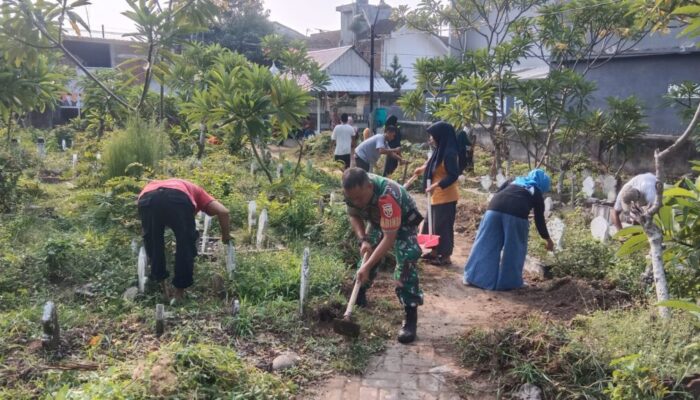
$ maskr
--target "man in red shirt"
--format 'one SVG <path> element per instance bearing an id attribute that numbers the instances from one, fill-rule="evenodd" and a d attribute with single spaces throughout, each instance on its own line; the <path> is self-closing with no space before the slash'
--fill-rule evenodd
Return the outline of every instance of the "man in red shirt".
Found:
<path id="1" fill-rule="evenodd" d="M 142 224 L 144 243 L 151 265 L 151 273 L 149 279 L 162 283 L 165 290 L 165 280 L 168 276 L 165 259 L 164 238 L 165 227 L 169 227 L 174 232 L 176 239 L 176 259 L 172 284 L 175 288 L 174 295 L 175 299 L 181 299 L 186 288 L 192 285 L 194 258 L 197 254 L 196 243 L 198 236 L 194 217 L 200 210 L 211 216 L 217 216 L 220 224 L 223 242 L 227 244 L 230 240 L 229 211 L 202 188 L 188 181 L 180 179 L 169 179 L 165 180 L 155 180 L 148 183 L 141 192 L 138 199 L 138 209 Z"/>

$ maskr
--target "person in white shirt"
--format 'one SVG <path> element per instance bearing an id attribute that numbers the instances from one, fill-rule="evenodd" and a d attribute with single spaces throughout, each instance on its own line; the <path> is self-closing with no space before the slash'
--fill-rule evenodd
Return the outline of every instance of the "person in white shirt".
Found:
<path id="1" fill-rule="evenodd" d="M 356 132 L 352 126 L 348 124 L 348 114 L 344 113 L 341 116 L 341 122 L 343 123 L 334 127 L 331 138 L 335 142 L 334 159 L 337 161 L 342 161 L 344 165 L 343 171 L 350 167 L 351 154 L 353 146 L 353 142 Z"/>
<path id="2" fill-rule="evenodd" d="M 612 222 L 618 229 L 622 229 L 620 214 L 623 212 L 628 212 L 632 203 L 639 207 L 649 206 L 653 204 L 657 195 L 656 187 L 657 185 L 657 180 L 655 175 L 651 173 L 644 173 L 636 176 L 629 180 L 621 189 L 617 197 L 611 214 Z"/>

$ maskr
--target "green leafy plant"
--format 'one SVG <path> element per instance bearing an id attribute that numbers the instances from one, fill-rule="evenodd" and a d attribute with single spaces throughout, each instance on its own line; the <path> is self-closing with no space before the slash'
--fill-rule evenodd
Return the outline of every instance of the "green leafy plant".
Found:
<path id="1" fill-rule="evenodd" d="M 110 178 L 127 175 L 127 166 L 133 163 L 139 163 L 144 166 L 156 170 L 158 162 L 168 153 L 168 146 L 167 137 L 163 130 L 154 124 L 136 119 L 128 121 L 126 130 L 113 133 L 105 142 L 103 158 L 106 177 Z"/>
<path id="2" fill-rule="evenodd" d="M 665 399 L 669 392 L 660 379 L 654 375 L 652 370 L 647 367 L 642 367 L 638 365 L 639 354 L 635 354 L 613 360 L 610 365 L 615 368 L 612 373 L 612 379 L 605 391 L 611 400 L 660 400 Z"/>

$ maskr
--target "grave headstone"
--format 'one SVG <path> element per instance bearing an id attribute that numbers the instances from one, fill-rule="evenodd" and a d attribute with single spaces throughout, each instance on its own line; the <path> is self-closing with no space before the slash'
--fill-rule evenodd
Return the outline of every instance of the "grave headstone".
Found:
<path id="1" fill-rule="evenodd" d="M 268 219 L 268 213 L 265 208 L 260 214 L 258 224 L 258 228 L 256 238 L 256 247 L 258 250 L 262 249 L 265 245 L 267 231 Z"/>
<path id="2" fill-rule="evenodd" d="M 606 175 L 602 177 L 602 188 L 607 197 L 607 202 L 614 202 L 616 197 L 616 190 L 617 182 L 615 177 L 611 175 Z"/>
<path id="3" fill-rule="evenodd" d="M 204 220 L 204 224 L 202 237 L 201 250 L 201 254 L 206 254 L 207 252 L 207 247 L 209 239 L 208 233 L 212 218 L 211 216 L 207 215 L 205 215 Z"/>
<path id="4" fill-rule="evenodd" d="M 146 277 L 147 254 L 145 249 L 146 248 L 142 246 L 139 251 L 137 267 L 138 279 L 138 285 L 139 293 L 144 293 L 145 289 Z"/>
<path id="5" fill-rule="evenodd" d="M 592 220 L 590 227 L 592 236 L 597 240 L 604 243 L 608 241 L 610 237 L 610 226 L 607 220 L 603 216 L 598 216 Z"/>
<path id="6" fill-rule="evenodd" d="M 506 178 L 502 173 L 500 170 L 499 171 L 496 177 L 496 183 L 499 188 L 505 183 L 507 179 Z"/>
<path id="7" fill-rule="evenodd" d="M 481 185 L 484 190 L 489 191 L 493 183 L 493 182 L 490 177 L 490 176 L 486 175 L 488 176 L 482 176 L 480 180 Z"/>
<path id="8" fill-rule="evenodd" d="M 250 165 L 250 173 L 251 175 L 255 175 L 256 169 L 256 165 L 254 161 L 252 161 Z"/>
<path id="9" fill-rule="evenodd" d="M 64 140 L 63 138 L 61 141 L 61 147 L 62 151 L 66 151 L 67 147 L 65 138 Z"/>
<path id="10" fill-rule="evenodd" d="M 240 303 L 238 299 L 234 299 L 231 305 L 231 310 L 233 318 L 234 317 L 238 315 L 240 311 Z"/>
<path id="11" fill-rule="evenodd" d="M 122 296 L 122 298 L 126 301 L 134 301 L 138 295 L 139 292 L 138 287 L 130 287 L 125 290 L 125 291 Z"/>
<path id="12" fill-rule="evenodd" d="M 157 304 L 156 306 L 155 313 L 156 325 L 155 327 L 156 331 L 156 335 L 160 337 L 165 331 L 165 316 L 164 305 L 162 304 Z"/>
<path id="13" fill-rule="evenodd" d="M 282 178 L 283 172 L 283 168 L 282 164 L 278 164 L 276 170 L 277 178 L 280 179 Z"/>
<path id="14" fill-rule="evenodd" d="M 78 159 L 78 155 L 74 153 L 73 155 L 72 153 L 72 169 L 75 170 L 77 165 Z"/>
<path id="15" fill-rule="evenodd" d="M 43 137 L 39 137 L 36 141 L 37 149 L 37 153 L 39 157 L 40 158 L 44 158 L 46 154 L 45 144 L 45 140 Z"/>
<path id="16" fill-rule="evenodd" d="M 130 244 L 132 253 L 135 257 L 137 255 L 139 250 L 138 243 L 136 239 L 132 239 L 131 244 Z"/>
<path id="17" fill-rule="evenodd" d="M 330 199 L 329 203 L 331 207 L 332 206 L 335 204 L 335 194 L 336 193 L 332 192 L 330 194 Z"/>
<path id="18" fill-rule="evenodd" d="M 309 283 L 310 266 L 309 265 L 309 249 L 307 246 L 304 250 L 302 259 L 300 281 L 300 305 L 299 314 L 303 316 L 303 310 L 307 292 L 308 291 Z"/>
<path id="19" fill-rule="evenodd" d="M 249 232 L 252 232 L 253 227 L 256 225 L 256 220 L 257 216 L 256 215 L 257 211 L 256 210 L 257 206 L 255 201 L 249 201 L 248 206 L 248 226 Z"/>
<path id="20" fill-rule="evenodd" d="M 235 248 L 232 242 L 230 241 L 229 241 L 227 249 L 226 260 L 226 264 L 227 272 L 229 276 L 231 279 L 236 268 L 236 263 Z"/>
<path id="21" fill-rule="evenodd" d="M 60 330 L 56 305 L 51 301 L 47 301 L 44 306 L 42 314 L 42 321 L 41 319 L 43 335 L 42 336 L 42 348 L 49 350 L 53 350 L 57 349 L 60 343 Z"/>
<path id="22" fill-rule="evenodd" d="M 544 201 L 544 209 L 545 217 L 549 217 L 551 214 L 553 206 L 553 201 L 551 197 L 547 197 Z"/>
<path id="23" fill-rule="evenodd" d="M 589 176 L 584 179 L 582 186 L 582 190 L 583 192 L 586 196 L 588 198 L 592 197 L 595 189 L 595 182 L 593 178 Z"/>
<path id="24" fill-rule="evenodd" d="M 566 226 L 563 221 L 559 218 L 554 218 L 549 220 L 547 224 L 550 235 L 552 240 L 555 244 L 555 250 L 558 251 L 563 248 L 563 238 Z"/>
<path id="25" fill-rule="evenodd" d="M 99 152 L 97 153 L 96 154 L 96 158 L 98 161 L 101 160 L 101 153 Z"/>

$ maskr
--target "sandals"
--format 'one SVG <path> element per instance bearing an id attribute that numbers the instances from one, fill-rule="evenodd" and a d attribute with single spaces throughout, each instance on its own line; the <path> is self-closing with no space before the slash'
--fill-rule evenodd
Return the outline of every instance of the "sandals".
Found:
<path id="1" fill-rule="evenodd" d="M 428 261 L 431 265 L 438 266 L 447 266 L 452 265 L 452 263 L 450 257 L 444 257 L 440 255 L 437 255 L 439 256 L 432 258 L 434 259 Z"/>

